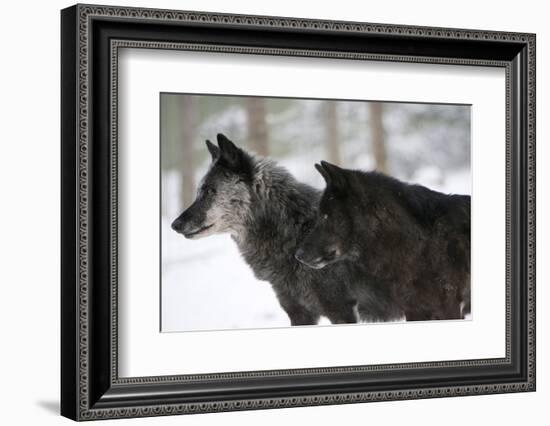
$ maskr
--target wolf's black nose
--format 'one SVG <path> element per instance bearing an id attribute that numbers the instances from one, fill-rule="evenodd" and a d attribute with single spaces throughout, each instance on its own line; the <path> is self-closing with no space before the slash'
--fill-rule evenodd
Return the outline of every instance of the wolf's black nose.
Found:
<path id="1" fill-rule="evenodd" d="M 181 227 L 181 221 L 178 219 L 177 219 L 172 222 L 171 227 L 174 231 L 179 231 Z"/>

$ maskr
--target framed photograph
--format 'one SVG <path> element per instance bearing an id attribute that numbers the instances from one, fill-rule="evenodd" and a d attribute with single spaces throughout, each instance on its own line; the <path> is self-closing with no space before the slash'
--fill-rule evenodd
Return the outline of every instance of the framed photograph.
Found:
<path id="1" fill-rule="evenodd" d="M 62 89 L 62 154 L 61 414 L 75 420 L 135 417 L 529 391 L 535 391 L 535 34 L 531 34 L 86 5 L 76 5 L 61 11 Z"/>

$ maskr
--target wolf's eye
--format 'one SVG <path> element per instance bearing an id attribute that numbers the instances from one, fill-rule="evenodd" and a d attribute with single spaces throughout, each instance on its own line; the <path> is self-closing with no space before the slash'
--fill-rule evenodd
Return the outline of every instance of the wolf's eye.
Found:
<path id="1" fill-rule="evenodd" d="M 205 191 L 206 195 L 211 196 L 216 194 L 216 190 L 214 188 L 210 187 L 206 188 Z"/>

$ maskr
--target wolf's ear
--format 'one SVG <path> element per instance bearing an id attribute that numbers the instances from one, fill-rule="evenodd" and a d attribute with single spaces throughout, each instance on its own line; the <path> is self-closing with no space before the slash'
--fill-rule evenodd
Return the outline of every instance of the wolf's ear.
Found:
<path id="1" fill-rule="evenodd" d="M 249 173 L 252 166 L 250 156 L 237 146 L 224 135 L 220 133 L 217 136 L 218 145 L 220 150 L 220 163 L 237 173 Z"/>
<path id="2" fill-rule="evenodd" d="M 242 151 L 230 140 L 222 133 L 217 134 L 217 139 L 221 157 L 224 161 L 225 165 L 233 169 L 237 168 L 240 162 L 240 158 Z"/>
<path id="3" fill-rule="evenodd" d="M 230 153 L 238 150 L 237 146 L 223 134 L 218 132 L 217 137 L 217 141 L 221 151 L 224 152 Z"/>
<path id="4" fill-rule="evenodd" d="M 345 170 L 333 164 L 329 163 L 325 161 L 321 161 L 321 165 L 320 168 L 322 168 L 324 173 L 325 174 L 321 173 L 327 182 L 327 186 L 330 185 L 337 188 L 346 188 L 347 184 L 347 180 Z"/>
<path id="5" fill-rule="evenodd" d="M 330 176 L 324 169 L 321 165 L 316 163 L 315 166 L 316 169 L 321 175 L 325 181 L 327 186 L 331 183 L 331 179 Z"/>
<path id="6" fill-rule="evenodd" d="M 220 153 L 220 149 L 214 144 L 209 140 L 206 140 L 206 144 L 207 148 L 211 155 L 212 159 L 212 161 L 214 161 L 219 157 Z"/>

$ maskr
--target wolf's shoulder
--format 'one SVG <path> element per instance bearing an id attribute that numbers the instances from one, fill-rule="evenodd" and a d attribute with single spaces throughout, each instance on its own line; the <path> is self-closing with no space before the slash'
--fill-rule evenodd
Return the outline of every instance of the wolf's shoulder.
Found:
<path id="1" fill-rule="evenodd" d="M 437 191 L 417 183 L 409 183 L 379 172 L 354 171 L 355 179 L 350 181 L 361 186 L 363 190 L 380 200 L 386 200 L 390 199 L 412 215 L 421 223 L 429 225 L 443 217 L 451 217 L 455 220 L 469 220 L 471 199 L 470 195 L 448 194 Z"/>

